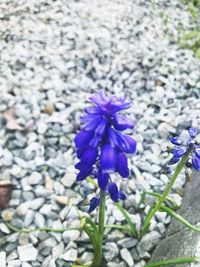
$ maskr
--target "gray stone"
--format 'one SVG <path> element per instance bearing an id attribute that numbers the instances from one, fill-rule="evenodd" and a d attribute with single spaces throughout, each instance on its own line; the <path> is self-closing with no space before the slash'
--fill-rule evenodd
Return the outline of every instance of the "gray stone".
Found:
<path id="1" fill-rule="evenodd" d="M 61 256 L 62 258 L 63 259 L 68 262 L 69 260 L 69 262 L 72 261 L 72 262 L 76 261 L 78 254 L 77 250 L 73 248 L 71 248 L 67 251 Z"/>
<path id="2" fill-rule="evenodd" d="M 200 248 L 199 246 L 200 240 L 200 236 L 196 232 L 189 229 L 185 226 L 179 222 L 177 220 L 173 219 L 167 231 L 166 238 L 161 241 L 154 251 L 151 258 L 150 262 L 155 262 L 168 259 L 177 258 L 181 258 L 191 256 L 189 257 L 195 256 L 199 256 L 200 252 Z M 180 215 L 194 225 L 199 225 L 200 219 L 200 202 L 199 193 L 197 189 L 200 187 L 200 174 L 194 174 L 191 181 L 186 186 L 185 190 L 182 204 L 181 208 L 177 211 Z M 190 263 L 174 264 L 172 266 L 189 267 L 200 266 L 199 262 L 196 264 Z"/>
<path id="3" fill-rule="evenodd" d="M 6 224 L 2 223 L 0 223 L 0 231 L 6 234 L 9 234 L 10 233 L 10 229 L 8 228 Z"/>
<path id="4" fill-rule="evenodd" d="M 35 172 L 32 173 L 28 179 L 30 185 L 35 185 L 40 184 L 43 180 L 43 178 L 41 174 L 35 171 Z"/>
<path id="5" fill-rule="evenodd" d="M 35 213 L 35 217 L 34 221 L 36 226 L 39 227 L 45 227 L 45 220 L 43 215 L 38 212 Z"/>
<path id="6" fill-rule="evenodd" d="M 45 199 L 44 201 L 44 198 L 37 198 L 35 199 L 30 202 L 29 201 L 30 207 L 30 208 L 34 210 L 38 210 L 44 203 Z"/>
<path id="7" fill-rule="evenodd" d="M 63 253 L 64 249 L 64 244 L 62 243 L 60 243 L 58 244 L 52 248 L 52 256 L 54 260 L 55 258 L 55 260 L 59 258 Z"/>
<path id="8" fill-rule="evenodd" d="M 38 252 L 36 248 L 34 248 L 32 244 L 28 244 L 23 246 L 18 246 L 19 259 L 23 262 L 23 261 L 27 262 L 25 261 L 35 261 L 37 258 Z"/>
<path id="9" fill-rule="evenodd" d="M 29 235 L 27 233 L 23 233 L 19 235 L 19 237 L 18 241 L 20 245 L 24 245 L 28 244 L 29 240 Z"/>
<path id="10" fill-rule="evenodd" d="M 0 259 L 1 267 L 6 267 L 6 252 L 5 251 L 1 251 L 0 254 Z"/>
<path id="11" fill-rule="evenodd" d="M 154 246 L 155 248 L 156 243 L 157 245 L 161 237 L 160 233 L 159 233 L 156 231 L 152 231 L 148 233 L 141 239 L 141 244 L 146 251 L 150 251 Z"/>
<path id="12" fill-rule="evenodd" d="M 24 226 L 27 227 L 32 223 L 35 215 L 33 211 L 32 210 L 28 210 L 25 216 L 24 221 Z"/>
<path id="13" fill-rule="evenodd" d="M 80 232 L 77 230 L 73 230 L 69 231 L 65 231 L 63 234 L 63 240 L 66 242 L 73 241 L 77 241 L 80 235 Z"/>
<path id="14" fill-rule="evenodd" d="M 31 265 L 29 263 L 25 262 L 23 262 L 22 265 L 22 267 L 31 267 Z"/>
<path id="15" fill-rule="evenodd" d="M 114 242 L 107 242 L 104 246 L 104 256 L 107 261 L 108 262 L 117 256 L 119 252 L 119 250 L 117 246 Z"/>
<path id="16" fill-rule="evenodd" d="M 72 188 L 71 187 L 74 183 L 76 180 L 76 174 L 74 173 L 66 173 L 65 175 L 61 180 L 62 184 L 66 187 Z"/>
<path id="17" fill-rule="evenodd" d="M 93 253 L 89 252 L 86 251 L 86 253 L 85 251 L 81 257 L 81 261 L 83 261 L 85 263 L 91 262 L 93 259 Z"/>
<path id="18" fill-rule="evenodd" d="M 137 244 L 138 240 L 134 238 L 130 238 L 128 237 L 123 239 L 122 239 L 117 242 L 119 245 L 125 248 L 131 248 L 135 246 Z"/>
<path id="19" fill-rule="evenodd" d="M 120 250 L 120 254 L 122 258 L 128 265 L 129 266 L 131 267 L 134 266 L 134 262 L 130 252 L 129 252 L 127 248 L 122 248 L 124 249 Z"/>
<path id="20" fill-rule="evenodd" d="M 18 255 L 16 251 L 11 252 L 9 255 L 8 254 L 6 261 L 7 259 L 7 263 L 8 262 L 12 260 L 14 260 L 18 258 Z"/>
<path id="21" fill-rule="evenodd" d="M 10 260 L 7 266 L 8 267 L 21 267 L 21 261 L 19 260 L 12 260 L 11 262 Z"/>

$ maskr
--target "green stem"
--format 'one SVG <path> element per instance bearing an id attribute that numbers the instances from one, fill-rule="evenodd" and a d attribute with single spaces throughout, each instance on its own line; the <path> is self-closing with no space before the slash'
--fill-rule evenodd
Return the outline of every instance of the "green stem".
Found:
<path id="1" fill-rule="evenodd" d="M 124 217 L 128 224 L 130 229 L 131 234 L 136 237 L 138 236 L 137 231 L 135 225 L 136 224 L 133 224 L 127 212 L 121 205 L 119 202 L 116 202 L 115 204 Z"/>
<path id="2" fill-rule="evenodd" d="M 193 225 L 189 222 L 186 220 L 181 216 L 174 211 L 167 207 L 163 206 L 161 206 L 160 209 L 161 211 L 165 211 L 166 212 L 172 216 L 186 226 L 192 230 L 198 232 L 200 232 L 200 227 Z"/>
<path id="3" fill-rule="evenodd" d="M 129 227 L 127 226 L 122 225 L 118 224 L 107 224 L 106 223 L 105 228 L 116 229 L 124 230 L 125 231 L 131 235 L 132 235 L 132 233 Z"/>
<path id="4" fill-rule="evenodd" d="M 99 216 L 99 229 L 98 227 L 99 239 L 98 248 L 95 252 L 94 256 L 94 260 L 91 266 L 92 267 L 99 267 L 101 266 L 103 254 L 102 249 L 104 235 L 105 221 L 105 191 L 101 191 L 100 199 Z"/>
<path id="5" fill-rule="evenodd" d="M 73 230 L 77 230 L 81 231 L 83 229 L 80 227 L 64 228 L 50 228 L 46 227 L 30 229 L 26 228 L 21 228 L 21 229 L 14 226 L 8 223 L 6 223 L 7 227 L 15 231 L 15 232 L 24 233 L 29 233 L 37 231 L 52 232 L 63 232 Z"/>
<path id="6" fill-rule="evenodd" d="M 156 267 L 168 265 L 175 264 L 184 263 L 199 262 L 200 258 L 200 257 L 190 257 L 186 258 L 179 258 L 166 260 L 154 263 L 151 263 L 144 266 L 145 267 Z"/>
<path id="7" fill-rule="evenodd" d="M 18 228 L 8 223 L 6 223 L 7 227 L 16 232 L 23 233 L 29 233 L 38 231 L 51 232 L 59 232 L 61 233 L 66 231 L 75 230 L 82 231 L 83 229 L 82 227 L 66 228 L 50 228 L 46 227 L 42 228 L 36 228 L 32 229 L 24 228 Z M 126 226 L 121 225 L 117 224 L 105 224 L 105 228 L 112 229 L 120 229 L 125 231 L 131 234 L 130 229 Z"/>
<path id="8" fill-rule="evenodd" d="M 187 162 L 190 151 L 189 149 L 188 151 L 182 158 L 176 168 L 174 173 L 171 178 L 171 179 L 168 184 L 165 190 L 160 198 L 153 209 L 150 211 L 145 219 L 144 224 L 141 230 L 140 235 L 142 237 L 148 228 L 150 224 L 150 222 L 155 213 L 159 210 L 162 204 L 165 200 L 176 180 L 182 170 L 185 165 L 186 161 Z"/>

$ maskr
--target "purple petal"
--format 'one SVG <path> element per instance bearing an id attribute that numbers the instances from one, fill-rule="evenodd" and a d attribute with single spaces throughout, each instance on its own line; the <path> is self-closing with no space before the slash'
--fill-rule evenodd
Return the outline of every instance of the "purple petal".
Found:
<path id="1" fill-rule="evenodd" d="M 118 143 L 117 135 L 113 128 L 110 127 L 108 130 L 108 137 L 110 145 L 114 148 L 115 147 L 119 144 Z"/>
<path id="2" fill-rule="evenodd" d="M 86 169 L 80 170 L 80 171 L 77 176 L 76 179 L 78 181 L 82 181 L 88 177 L 92 172 L 92 168 L 88 169 Z"/>
<path id="3" fill-rule="evenodd" d="M 86 131 L 91 131 L 95 130 L 97 126 L 98 126 L 101 120 L 99 119 L 95 119 L 94 117 L 94 119 L 84 124 L 83 129 Z"/>
<path id="4" fill-rule="evenodd" d="M 113 170 L 115 169 L 116 159 L 116 150 L 113 148 L 108 144 L 107 144 L 102 147 L 102 150 L 100 158 L 100 163 L 102 170 Z"/>
<path id="5" fill-rule="evenodd" d="M 89 145 L 92 147 L 97 147 L 103 136 L 106 129 L 106 128 L 108 121 L 104 119 L 102 119 L 100 123 L 97 127 L 95 131 L 94 137 L 93 138 L 90 142 Z"/>
<path id="6" fill-rule="evenodd" d="M 80 169 L 82 169 L 92 167 L 92 166 L 96 161 L 98 154 L 98 149 L 96 148 L 90 147 L 82 154 L 81 159 L 81 160 L 77 165 L 76 163 L 75 168 Z"/>
<path id="7" fill-rule="evenodd" d="M 83 123 L 88 123 L 94 120 L 101 120 L 101 116 L 99 115 L 87 114 L 83 114 L 85 115 L 81 116 L 80 121 Z"/>
<path id="8" fill-rule="evenodd" d="M 200 147 L 196 147 L 198 148 L 195 148 L 195 154 L 199 159 L 200 157 Z"/>
<path id="9" fill-rule="evenodd" d="M 191 128 L 188 129 L 189 134 L 191 138 L 195 138 L 197 134 L 198 133 L 196 128 L 191 127 Z"/>
<path id="10" fill-rule="evenodd" d="M 176 164 L 180 159 L 181 158 L 177 158 L 173 156 L 170 160 L 168 164 L 171 165 Z"/>
<path id="11" fill-rule="evenodd" d="M 122 151 L 126 153 L 135 153 L 136 151 L 137 144 L 135 140 L 134 139 L 127 135 L 123 135 L 118 133 L 117 136 L 118 134 L 118 148 Z"/>
<path id="12" fill-rule="evenodd" d="M 176 136 L 178 137 L 174 137 L 170 138 L 170 142 L 175 145 L 180 146 L 178 145 L 182 145 L 182 141 L 180 137 Z"/>
<path id="13" fill-rule="evenodd" d="M 89 145 L 92 147 L 97 147 L 102 138 L 101 136 L 95 135 L 91 141 L 90 141 Z"/>
<path id="14" fill-rule="evenodd" d="M 195 156 L 195 157 L 192 158 L 192 165 L 193 167 L 196 171 L 200 171 L 200 158 L 199 158 Z"/>
<path id="15" fill-rule="evenodd" d="M 132 129 L 135 125 L 133 121 L 133 120 L 130 119 L 125 116 L 121 115 L 116 115 L 113 119 L 113 126 L 114 126 L 116 130 L 122 131 L 129 128 Z"/>
<path id="16" fill-rule="evenodd" d="M 126 195 L 121 191 L 119 191 L 119 199 L 124 200 L 126 199 Z"/>
<path id="17" fill-rule="evenodd" d="M 99 115 L 101 112 L 98 107 L 87 107 L 87 109 L 86 107 L 84 111 L 89 114 L 94 115 Z"/>
<path id="18" fill-rule="evenodd" d="M 117 113 L 118 111 L 130 108 L 131 104 L 131 102 L 126 101 L 125 97 L 119 98 L 114 96 L 113 98 L 112 96 L 111 103 L 112 110 L 111 108 L 112 113 Z"/>
<path id="19" fill-rule="evenodd" d="M 90 206 L 88 210 L 88 213 L 90 213 L 96 209 L 96 208 L 100 203 L 100 198 L 94 197 L 93 197 L 90 202 Z"/>
<path id="20" fill-rule="evenodd" d="M 129 176 L 129 172 L 127 158 L 124 153 L 120 152 L 119 154 L 118 152 L 117 159 L 115 169 L 115 171 L 119 173 L 123 178 L 127 178 Z"/>
<path id="21" fill-rule="evenodd" d="M 180 147 L 173 149 L 172 153 L 175 158 L 180 158 L 187 152 L 187 148 L 185 147 Z"/>
<path id="22" fill-rule="evenodd" d="M 93 132 L 91 131 L 87 131 L 81 130 L 76 136 L 74 140 L 76 147 L 77 148 L 81 148 L 87 146 L 93 136 Z"/>
<path id="23" fill-rule="evenodd" d="M 108 102 L 109 102 L 109 100 L 107 96 L 106 95 L 104 90 L 100 90 L 99 93 L 94 96 L 90 97 L 90 100 L 98 106 L 100 107 L 104 105 Z"/>
<path id="24" fill-rule="evenodd" d="M 101 169 L 99 169 L 97 177 L 98 179 L 98 183 L 99 187 L 101 190 L 105 190 L 108 184 L 109 178 L 110 177 L 108 173 L 103 173 Z"/>
<path id="25" fill-rule="evenodd" d="M 119 198 L 119 193 L 117 185 L 115 183 L 111 183 L 110 185 L 109 183 L 108 190 L 109 193 L 111 198 L 114 202 L 118 202 Z"/>
<path id="26" fill-rule="evenodd" d="M 97 127 L 95 131 L 96 135 L 98 135 L 102 136 L 104 132 L 108 122 L 106 119 L 102 119 Z"/>

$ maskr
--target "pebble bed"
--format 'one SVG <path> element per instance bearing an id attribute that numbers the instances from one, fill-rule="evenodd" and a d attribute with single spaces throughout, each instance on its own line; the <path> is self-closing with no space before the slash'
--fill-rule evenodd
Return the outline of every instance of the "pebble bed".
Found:
<path id="1" fill-rule="evenodd" d="M 47 227 L 60 228 L 80 225 L 79 216 L 85 214 L 84 210 L 78 210 L 76 205 L 83 198 L 94 194 L 94 187 L 85 182 L 77 185 L 74 165 L 76 161 L 73 144 L 74 137 L 79 128 L 79 121 L 83 108 L 87 106 L 86 99 L 101 88 L 118 95 L 124 95 L 132 100 L 133 104 L 130 113 L 137 124 L 133 135 L 138 142 L 138 154 L 129 159 L 131 174 L 129 180 L 117 179 L 118 183 L 127 195 L 124 207 L 130 212 L 132 221 L 139 227 L 153 200 L 149 197 L 140 210 L 136 210 L 142 191 L 155 191 L 162 192 L 168 181 L 168 177 L 161 173 L 169 159 L 167 148 L 169 137 L 192 125 L 196 127 L 200 124 L 199 77 L 200 63 L 190 50 L 181 49 L 175 41 L 179 35 L 178 28 L 179 24 L 188 31 L 191 27 L 191 16 L 183 2 L 175 0 L 115 0 L 69 1 L 59 0 L 20 0 L 16 1 L 1 0 L 0 7 L 0 126 L 0 157 L 1 179 L 10 179 L 15 186 L 10 203 L 10 207 L 0 212 L 0 267 L 70 267 L 77 257 L 83 262 L 89 262 L 92 258 L 92 247 L 86 235 L 76 230 L 59 233 L 34 232 L 29 234 L 25 233 L 13 233 L 4 222 L 10 222 L 17 227 Z M 139 241 L 117 230 L 106 230 L 104 250 L 105 266 L 110 267 L 143 267 L 150 257 L 152 250 L 163 236 L 170 219 L 166 214 L 161 212 L 156 214 L 148 233 Z M 107 223 L 125 224 L 123 217 L 110 200 L 107 200 Z M 183 175 L 176 183 L 173 195 L 180 203 L 185 180 Z M 168 23 L 163 21 L 168 16 Z"/>

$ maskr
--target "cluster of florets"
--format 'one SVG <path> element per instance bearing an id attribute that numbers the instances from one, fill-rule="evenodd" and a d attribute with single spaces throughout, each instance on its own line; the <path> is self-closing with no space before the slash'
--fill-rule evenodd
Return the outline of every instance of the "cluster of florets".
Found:
<path id="1" fill-rule="evenodd" d="M 173 155 L 169 163 L 171 165 L 176 163 L 179 162 L 182 157 L 187 153 L 188 153 L 192 156 L 188 158 L 189 162 L 191 159 L 192 168 L 197 171 L 200 171 L 200 145 L 197 144 L 195 140 L 195 139 L 197 135 L 197 129 L 192 127 L 188 129 L 189 136 L 188 137 L 186 140 L 183 140 L 178 136 L 171 138 L 170 139 L 171 143 L 177 146 L 171 150 L 171 152 Z"/>
<path id="2" fill-rule="evenodd" d="M 85 179 L 89 176 L 97 178 L 99 189 L 109 193 L 112 200 L 117 202 L 126 198 L 125 194 L 120 191 L 115 183 L 111 181 L 110 173 L 115 172 L 119 173 L 123 178 L 127 178 L 129 175 L 128 163 L 126 153 L 136 153 L 136 141 L 127 134 L 122 134 L 122 131 L 134 128 L 134 122 L 130 119 L 123 115 L 119 115 L 118 112 L 122 110 L 127 109 L 131 106 L 131 102 L 127 102 L 125 98 L 119 98 L 115 96 L 108 98 L 102 89 L 97 95 L 91 97 L 90 100 L 96 105 L 85 108 L 85 114 L 80 118 L 83 125 L 80 131 L 75 138 L 75 142 L 77 155 L 80 161 L 74 167 L 79 170 L 77 177 L 77 181 L 81 181 Z M 100 201 L 99 197 L 95 197 L 91 200 L 89 212 L 93 210 L 99 205 Z"/>

